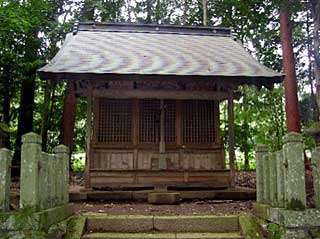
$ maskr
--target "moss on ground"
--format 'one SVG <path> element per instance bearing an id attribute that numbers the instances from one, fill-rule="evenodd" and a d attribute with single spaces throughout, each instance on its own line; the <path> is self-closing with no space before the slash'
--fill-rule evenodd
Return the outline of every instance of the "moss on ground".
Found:
<path id="1" fill-rule="evenodd" d="M 284 229 L 278 225 L 273 223 L 269 223 L 267 226 L 268 234 L 268 238 L 273 239 L 282 239 L 285 233 Z"/>
<path id="2" fill-rule="evenodd" d="M 243 215 L 239 217 L 239 221 L 241 229 L 242 232 L 245 239 L 258 239 L 263 238 L 262 234 L 260 231 L 260 227 L 258 221 L 259 220 L 255 217 L 250 215 Z"/>
<path id="3" fill-rule="evenodd" d="M 66 234 L 65 239 L 80 239 L 84 231 L 85 227 L 86 218 L 82 216 L 73 216 L 75 217 L 71 217 L 67 225 L 67 230 Z"/>

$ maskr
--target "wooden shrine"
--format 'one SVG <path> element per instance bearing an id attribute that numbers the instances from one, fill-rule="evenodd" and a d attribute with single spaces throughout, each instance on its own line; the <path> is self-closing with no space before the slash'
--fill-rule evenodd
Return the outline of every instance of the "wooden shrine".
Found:
<path id="1" fill-rule="evenodd" d="M 87 97 L 88 106 L 87 115 L 87 143 L 86 188 L 106 188 L 153 187 L 157 185 L 163 185 L 175 187 L 201 187 L 224 188 L 230 186 L 234 170 L 234 146 L 233 101 L 238 85 L 251 84 L 270 87 L 274 82 L 281 82 L 282 75 L 264 67 L 251 57 L 233 38 L 229 30 L 225 28 L 107 23 L 80 23 L 67 37 L 63 46 L 54 59 L 39 71 L 42 78 L 56 81 L 67 80 L 72 82 L 77 96 Z M 225 150 L 220 133 L 219 105 L 223 100 L 228 102 L 229 155 L 231 171 L 226 168 Z"/>

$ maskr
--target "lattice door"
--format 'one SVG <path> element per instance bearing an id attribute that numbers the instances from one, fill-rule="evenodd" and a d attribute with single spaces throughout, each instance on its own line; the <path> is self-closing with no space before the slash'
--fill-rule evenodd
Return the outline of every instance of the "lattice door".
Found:
<path id="1" fill-rule="evenodd" d="M 160 100 L 146 99 L 144 100 L 139 100 L 139 142 L 146 143 L 152 143 L 159 142 L 160 132 Z"/>
<path id="2" fill-rule="evenodd" d="M 165 123 L 164 127 L 165 133 L 165 142 L 172 143 L 176 142 L 176 101 L 174 100 L 166 100 L 164 101 L 165 113 Z"/>
<path id="3" fill-rule="evenodd" d="M 158 143 L 160 139 L 160 113 L 161 115 L 160 106 L 160 100 L 150 99 L 145 99 L 143 100 L 139 100 L 139 141 L 142 143 Z M 165 123 L 164 127 L 165 133 L 165 142 L 175 142 L 176 138 L 175 124 L 176 114 L 176 108 L 174 100 L 165 100 L 164 103 Z"/>
<path id="4" fill-rule="evenodd" d="M 186 100 L 182 102 L 182 123 L 183 143 L 214 143 L 214 101 L 198 100 Z"/>
<path id="5" fill-rule="evenodd" d="M 133 120 L 132 119 L 133 105 L 132 100 L 106 99 L 99 99 L 99 117 L 97 137 L 98 137 L 98 142 L 118 143 L 123 142 L 123 143 L 128 142 L 132 142 L 132 124 Z"/>

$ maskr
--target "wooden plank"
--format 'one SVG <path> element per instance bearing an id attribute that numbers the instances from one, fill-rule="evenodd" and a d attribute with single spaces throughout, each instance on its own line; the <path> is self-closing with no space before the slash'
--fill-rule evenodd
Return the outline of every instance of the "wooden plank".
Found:
<path id="1" fill-rule="evenodd" d="M 235 169 L 235 148 L 234 150 L 235 142 L 234 122 L 234 118 L 233 99 L 233 91 L 231 90 L 229 91 L 228 100 L 228 127 L 229 147 L 229 158 L 231 174 L 230 176 L 231 178 L 231 186 L 234 187 Z"/>
<path id="2" fill-rule="evenodd" d="M 182 105 L 181 107 L 182 102 L 179 100 L 177 100 L 176 103 L 176 132 L 177 142 L 177 146 L 178 148 L 182 146 L 182 129 L 181 131 L 182 124 L 181 117 L 182 111 L 181 109 Z"/>
<path id="3" fill-rule="evenodd" d="M 215 139 L 215 143 L 219 144 L 219 146 L 222 142 L 221 143 L 220 126 L 220 118 L 219 101 L 215 101 L 214 104 L 214 125 Z"/>
<path id="4" fill-rule="evenodd" d="M 90 92 L 87 98 L 87 119 L 86 138 L 86 159 L 85 178 L 85 188 L 88 189 L 91 187 L 90 182 L 90 172 L 91 156 L 91 150 L 92 130 L 92 89 L 91 86 L 89 90 Z"/>
<path id="5" fill-rule="evenodd" d="M 188 99 L 209 100 L 224 100 L 228 98 L 228 93 L 224 92 L 214 91 L 191 91 L 159 90 L 140 90 L 136 89 L 132 90 L 117 90 L 107 89 L 99 90 L 95 89 L 92 94 L 96 97 L 116 98 L 119 99 L 127 99 L 131 98 L 136 99 L 177 99 L 184 100 Z"/>
<path id="6" fill-rule="evenodd" d="M 165 121 L 165 115 L 164 100 L 161 99 L 160 102 L 160 132 L 159 151 L 159 169 L 163 169 L 163 170 L 167 168 L 166 161 L 166 154 L 165 143 L 165 125 L 164 127 Z"/>

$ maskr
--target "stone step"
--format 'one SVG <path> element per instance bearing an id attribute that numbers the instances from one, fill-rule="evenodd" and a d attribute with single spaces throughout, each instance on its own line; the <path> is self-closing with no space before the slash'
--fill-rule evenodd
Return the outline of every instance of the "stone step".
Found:
<path id="1" fill-rule="evenodd" d="M 201 215 L 179 216 L 160 216 L 128 215 L 117 215 L 95 214 L 86 214 L 87 222 L 87 231 L 94 232 L 129 232 L 133 233 L 138 232 L 148 232 L 152 231 L 173 233 L 182 232 L 192 233 L 195 232 L 211 232 L 218 233 L 235 232 L 239 231 L 239 221 L 238 216 L 223 216 Z"/>
<path id="2" fill-rule="evenodd" d="M 160 233 L 156 232 L 154 233 L 93 233 L 87 234 L 82 237 L 84 239 L 174 239 L 227 239 L 243 239 L 243 238 L 240 234 L 235 232 L 229 233 Z"/>

